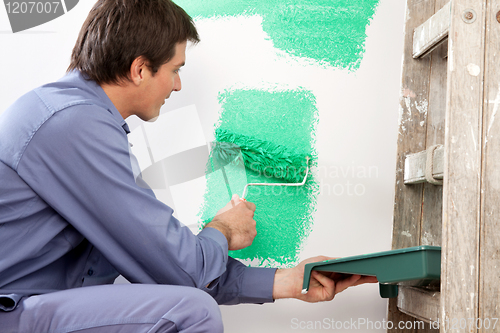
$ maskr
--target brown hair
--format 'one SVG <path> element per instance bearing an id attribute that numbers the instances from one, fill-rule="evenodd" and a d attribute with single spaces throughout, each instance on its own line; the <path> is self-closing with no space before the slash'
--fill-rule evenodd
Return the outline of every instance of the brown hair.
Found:
<path id="1" fill-rule="evenodd" d="M 127 79 L 131 64 L 138 56 L 143 56 L 154 74 L 158 71 L 159 67 L 174 57 L 176 44 L 186 41 L 199 42 L 199 37 L 191 17 L 180 7 L 170 0 L 98 0 L 90 12 L 82 27 L 71 56 L 71 62 L 67 71 L 78 69 L 90 79 L 95 81 L 99 84 L 106 83 L 119 83 L 122 79 Z"/>

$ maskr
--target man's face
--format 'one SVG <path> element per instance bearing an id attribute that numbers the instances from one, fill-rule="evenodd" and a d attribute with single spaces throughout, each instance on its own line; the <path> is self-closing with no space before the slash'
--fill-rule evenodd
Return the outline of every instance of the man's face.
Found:
<path id="1" fill-rule="evenodd" d="M 181 91 L 181 82 L 179 74 L 179 70 L 185 63 L 186 42 L 176 44 L 174 57 L 169 61 L 161 66 L 157 72 L 153 76 L 151 70 L 146 67 L 145 70 L 146 72 L 144 78 L 142 105 L 141 110 L 137 111 L 137 116 L 143 120 L 147 121 L 154 120 L 159 116 L 161 107 L 173 91 Z"/>

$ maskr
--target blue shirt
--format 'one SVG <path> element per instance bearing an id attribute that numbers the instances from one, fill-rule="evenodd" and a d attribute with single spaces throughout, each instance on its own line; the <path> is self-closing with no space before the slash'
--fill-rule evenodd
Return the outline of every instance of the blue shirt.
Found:
<path id="1" fill-rule="evenodd" d="M 272 302 L 272 291 L 275 269 L 250 268 L 227 256 L 228 246 L 225 237 L 216 229 L 206 228 L 196 236 L 172 215 L 172 209 L 155 198 L 151 190 L 137 184 L 134 176 L 127 136 L 129 130 L 127 124 L 101 87 L 93 81 L 85 79 L 79 71 L 73 71 L 57 82 L 42 86 L 24 95 L 0 116 L 0 294 L 11 294 L 10 298 L 16 300 L 21 296 L 92 285 L 112 283 L 119 273 L 133 283 L 165 284 L 191 286 L 205 290 L 221 304 Z"/>

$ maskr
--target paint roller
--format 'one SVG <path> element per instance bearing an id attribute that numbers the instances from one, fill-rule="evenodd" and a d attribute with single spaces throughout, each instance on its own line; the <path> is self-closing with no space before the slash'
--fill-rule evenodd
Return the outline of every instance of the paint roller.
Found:
<path id="1" fill-rule="evenodd" d="M 305 184 L 309 171 L 309 163 L 310 157 L 304 154 L 297 153 L 283 145 L 276 144 L 268 141 L 260 140 L 254 137 L 241 134 L 218 128 L 215 133 L 215 137 L 219 144 L 217 152 L 220 158 L 227 160 L 236 157 L 237 154 L 241 153 L 245 167 L 269 178 L 283 179 L 287 183 L 249 183 L 245 185 L 241 199 L 244 200 L 249 186 L 301 186 Z"/>

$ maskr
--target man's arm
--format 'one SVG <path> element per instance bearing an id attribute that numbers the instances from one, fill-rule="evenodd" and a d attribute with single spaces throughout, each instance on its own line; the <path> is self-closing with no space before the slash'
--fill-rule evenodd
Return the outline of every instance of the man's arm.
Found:
<path id="1" fill-rule="evenodd" d="M 349 275 L 312 271 L 309 291 L 305 295 L 301 293 L 303 283 L 304 267 L 307 263 L 333 259 L 329 257 L 317 256 L 303 261 L 293 268 L 279 269 L 247 267 L 235 259 L 229 258 L 227 269 L 214 286 L 209 285 L 205 290 L 213 296 L 219 304 L 258 303 L 272 302 L 276 299 L 293 298 L 308 302 L 319 302 L 332 300 L 337 294 L 350 287 L 366 283 L 377 283 L 376 277 L 355 275 Z M 237 289 L 239 293 L 234 293 Z"/>
<path id="2" fill-rule="evenodd" d="M 195 236 L 172 215 L 173 210 L 156 199 L 152 191 L 138 186 L 133 176 L 126 133 L 107 110 L 94 105 L 75 105 L 56 113 L 38 130 L 25 150 L 18 167 L 17 172 L 30 187 L 55 211 L 96 247 L 120 273 L 133 283 L 161 283 L 202 287 L 215 280 L 226 270 L 228 245 L 225 236 L 213 228 L 207 228 Z"/>

